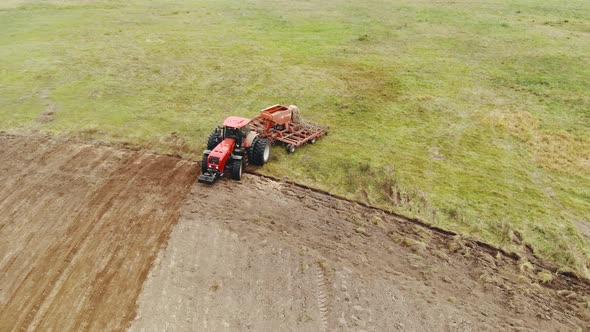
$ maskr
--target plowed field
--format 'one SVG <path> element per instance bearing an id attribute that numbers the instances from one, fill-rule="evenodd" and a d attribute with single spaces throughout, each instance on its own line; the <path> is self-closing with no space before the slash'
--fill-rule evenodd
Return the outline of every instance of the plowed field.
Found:
<path id="1" fill-rule="evenodd" d="M 290 184 L 247 174 L 241 182 L 219 180 L 214 186 L 195 185 L 182 210 L 181 218 L 172 234 L 167 248 L 161 252 L 138 300 L 138 317 L 131 326 L 134 331 L 148 330 L 197 331 L 201 330 L 312 331 L 568 331 L 579 328 L 590 329 L 590 314 L 587 308 L 590 291 L 589 285 L 576 279 L 555 275 L 551 282 L 542 285 L 537 276 L 541 269 L 532 257 L 519 259 L 492 247 L 420 225 L 409 219 Z"/>
<path id="2" fill-rule="evenodd" d="M 490 246 L 421 224 L 417 221 L 288 183 L 246 173 L 240 182 L 223 179 L 211 186 L 195 183 L 199 165 L 192 161 L 132 150 L 78 143 L 50 138 L 0 135 L 0 330 L 110 330 L 199 331 L 203 330 L 412 331 L 479 331 L 484 330 L 553 331 L 590 330 L 590 284 L 569 274 L 560 274 L 533 256 L 519 257 Z"/>
<path id="3" fill-rule="evenodd" d="M 190 162 L 174 158 L 117 149 L 39 139 L 28 139 L 0 136 L 0 331 L 27 329 L 47 330 L 51 328 L 57 331 L 85 329 L 102 330 L 123 329 L 135 313 L 135 302 L 152 262 L 178 219 L 179 210 L 195 178 L 197 168 Z"/>

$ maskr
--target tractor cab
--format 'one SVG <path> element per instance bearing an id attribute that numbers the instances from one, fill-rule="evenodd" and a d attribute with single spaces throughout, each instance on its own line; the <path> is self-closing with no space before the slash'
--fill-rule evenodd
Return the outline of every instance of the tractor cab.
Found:
<path id="1" fill-rule="evenodd" d="M 246 138 L 250 132 L 250 127 L 249 125 L 250 119 L 239 117 L 232 116 L 227 118 L 224 122 L 223 127 L 223 138 L 229 138 L 234 139 L 237 148 L 241 148 Z"/>

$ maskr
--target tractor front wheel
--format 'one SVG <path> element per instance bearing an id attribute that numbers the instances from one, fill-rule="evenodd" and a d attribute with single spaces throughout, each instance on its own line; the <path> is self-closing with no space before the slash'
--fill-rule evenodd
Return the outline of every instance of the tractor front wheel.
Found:
<path id="1" fill-rule="evenodd" d="M 207 149 L 209 150 L 213 150 L 221 141 L 221 134 L 219 130 L 217 129 L 215 129 L 210 135 L 208 139 L 207 145 Z"/>
<path id="2" fill-rule="evenodd" d="M 206 173 L 206 172 L 208 168 L 208 164 L 207 166 L 209 154 L 205 153 L 204 153 L 202 158 L 201 169 L 203 174 Z"/>
<path id="3" fill-rule="evenodd" d="M 270 145 L 267 139 L 259 139 L 254 142 L 252 153 L 252 163 L 256 165 L 263 166 L 269 160 L 270 156 Z"/>
<path id="4" fill-rule="evenodd" d="M 230 178 L 237 181 L 241 180 L 243 165 L 243 164 L 241 160 L 235 160 L 231 163 L 230 168 Z"/>

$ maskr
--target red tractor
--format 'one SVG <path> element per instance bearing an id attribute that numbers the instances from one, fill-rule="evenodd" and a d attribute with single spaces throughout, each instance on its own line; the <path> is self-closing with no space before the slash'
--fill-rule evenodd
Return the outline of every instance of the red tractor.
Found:
<path id="1" fill-rule="evenodd" d="M 250 129 L 250 119 L 235 116 L 231 116 L 224 121 L 223 126 L 215 129 L 208 138 L 207 149 L 203 152 L 202 167 L 202 175 L 199 176 L 198 182 L 213 183 L 219 178 L 227 174 L 234 180 L 241 180 L 243 167 L 250 163 L 262 166 L 270 159 L 270 143 L 268 139 L 259 137 L 259 133 Z"/>
<path id="2" fill-rule="evenodd" d="M 250 163 L 262 166 L 270 159 L 270 144 L 284 144 L 288 153 L 293 153 L 297 147 L 307 144 L 314 144 L 318 138 L 327 134 L 326 129 L 302 118 L 297 106 L 274 105 L 260 111 L 260 114 L 251 120 L 246 118 L 231 116 L 224 121 L 223 127 L 216 128 L 209 137 L 206 150 L 204 152 L 202 162 L 202 175 L 198 177 L 199 182 L 213 183 L 219 178 L 227 174 L 234 180 L 240 180 L 244 166 Z"/>

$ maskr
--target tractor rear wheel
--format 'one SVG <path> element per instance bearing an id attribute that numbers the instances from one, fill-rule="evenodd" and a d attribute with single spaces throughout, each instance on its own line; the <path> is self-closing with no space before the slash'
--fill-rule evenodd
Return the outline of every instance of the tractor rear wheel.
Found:
<path id="1" fill-rule="evenodd" d="M 241 180 L 242 172 L 243 165 L 242 160 L 233 160 L 230 166 L 230 178 L 234 180 Z"/>
<path id="2" fill-rule="evenodd" d="M 269 160 L 270 156 L 270 145 L 267 139 L 257 139 L 254 143 L 252 149 L 252 164 L 262 166 Z"/>
<path id="3" fill-rule="evenodd" d="M 221 133 L 216 128 L 210 135 L 208 139 L 207 145 L 207 149 L 210 150 L 214 149 L 221 141 Z"/>
<path id="4" fill-rule="evenodd" d="M 206 173 L 207 169 L 208 169 L 207 165 L 209 154 L 205 153 L 204 153 L 202 158 L 201 169 L 203 174 Z"/>

